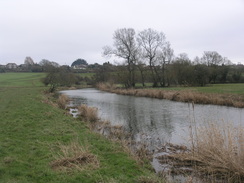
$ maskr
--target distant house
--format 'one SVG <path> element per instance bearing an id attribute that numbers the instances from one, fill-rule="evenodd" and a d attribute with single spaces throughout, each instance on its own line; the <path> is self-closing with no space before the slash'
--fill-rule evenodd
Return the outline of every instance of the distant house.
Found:
<path id="1" fill-rule="evenodd" d="M 4 65 L 0 65 L 0 69 L 1 68 L 3 69 L 7 67 Z"/>
<path id="2" fill-rule="evenodd" d="M 7 69 L 15 69 L 19 66 L 15 63 L 8 63 L 6 66 Z"/>
<path id="3" fill-rule="evenodd" d="M 74 70 L 75 69 L 79 69 L 83 70 L 87 69 L 87 65 L 79 64 L 81 65 L 76 65 L 72 66 Z"/>

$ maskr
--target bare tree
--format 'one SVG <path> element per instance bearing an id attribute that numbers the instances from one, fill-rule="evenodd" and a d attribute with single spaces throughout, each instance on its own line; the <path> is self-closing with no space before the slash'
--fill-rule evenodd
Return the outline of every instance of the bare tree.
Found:
<path id="1" fill-rule="evenodd" d="M 218 66 L 222 65 L 223 63 L 224 65 L 225 60 L 218 52 L 214 51 L 206 51 L 203 53 L 203 57 L 201 59 L 202 63 L 205 64 L 209 67 L 210 74 L 209 75 L 209 82 L 211 82 L 215 83 L 219 74 L 219 70 Z"/>
<path id="2" fill-rule="evenodd" d="M 34 65 L 34 62 L 32 58 L 30 57 L 26 57 L 24 63 L 25 64 L 28 66 Z"/>
<path id="3" fill-rule="evenodd" d="M 169 42 L 166 42 L 164 46 L 161 49 L 159 55 L 159 63 L 161 67 L 161 72 L 160 85 L 164 87 L 166 84 L 166 69 L 167 71 L 166 65 L 170 64 L 173 59 L 174 55 L 174 51 L 171 47 Z M 167 82 L 169 86 L 170 84 L 169 78 L 168 77 Z"/>
<path id="4" fill-rule="evenodd" d="M 204 51 L 203 56 L 201 59 L 202 63 L 206 64 L 207 66 L 220 65 L 224 63 L 224 59 L 223 58 L 218 52 L 214 51 Z"/>
<path id="5" fill-rule="evenodd" d="M 164 33 L 160 32 L 158 32 L 155 30 L 149 28 L 139 33 L 137 39 L 138 43 L 142 48 L 142 53 L 143 57 L 147 59 L 150 69 L 153 81 L 153 85 L 154 87 L 158 86 L 159 79 L 160 77 L 157 68 L 159 66 L 157 62 L 160 60 L 161 52 L 165 47 L 167 44 L 166 39 Z"/>
<path id="6" fill-rule="evenodd" d="M 107 56 L 112 56 L 112 55 L 116 57 L 121 58 L 125 60 L 127 65 L 127 69 L 129 73 L 126 85 L 128 87 L 134 87 L 135 85 L 135 64 L 137 59 L 137 55 L 138 49 L 137 51 L 137 46 L 135 38 L 135 33 L 134 29 L 130 28 L 122 28 L 124 29 L 119 29 L 115 31 L 113 38 L 114 39 L 114 43 L 113 48 L 107 46 L 103 48 L 103 54 Z"/>

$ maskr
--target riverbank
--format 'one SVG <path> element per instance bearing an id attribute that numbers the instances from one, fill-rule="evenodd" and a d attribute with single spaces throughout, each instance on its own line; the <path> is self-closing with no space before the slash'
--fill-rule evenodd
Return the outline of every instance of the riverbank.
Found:
<path id="1" fill-rule="evenodd" d="M 104 182 L 162 182 L 152 171 L 138 164 L 119 144 L 110 141 L 101 135 L 91 132 L 85 123 L 76 119 L 69 115 L 63 110 L 57 107 L 55 103 L 51 102 L 52 98 L 49 98 L 43 93 L 48 89 L 39 81 L 43 74 L 28 73 L 8 73 L 0 76 L 0 99 L 1 103 L 0 108 L 1 118 L 0 123 L 1 127 L 0 132 L 0 182 L 26 182 Z"/>
<path id="2" fill-rule="evenodd" d="M 168 166 L 172 174 L 176 173 L 183 174 L 190 174 L 194 173 L 198 176 L 203 178 L 203 183 L 206 178 L 210 182 L 243 182 L 244 178 L 244 172 L 243 165 L 244 161 L 243 157 L 244 149 L 244 143 L 243 118 L 242 120 L 243 109 L 228 108 L 240 111 L 240 119 L 230 118 L 234 121 L 230 121 L 222 114 L 220 120 L 204 120 L 203 124 L 199 125 L 194 111 L 197 111 L 198 105 L 193 106 L 193 117 L 192 121 L 189 125 L 189 135 L 190 139 L 188 140 L 189 144 L 187 148 L 179 146 L 178 144 L 169 144 L 165 146 L 159 146 L 161 148 L 158 154 L 163 153 L 157 157 L 164 168 Z M 130 94 L 136 96 L 139 91 L 137 90 L 129 90 Z M 215 113 L 210 112 L 205 115 L 212 115 L 216 116 L 221 112 L 220 110 Z M 180 109 L 175 106 L 174 111 L 183 111 L 184 109 Z M 134 99 L 136 97 L 129 97 L 133 102 L 131 103 L 135 104 Z M 151 109 L 158 110 L 158 107 L 151 107 Z M 147 98 L 137 98 L 142 101 Z M 217 106 L 207 106 L 208 108 L 213 107 L 219 107 Z M 163 109 L 158 111 L 164 113 Z M 118 105 L 118 100 L 116 100 L 116 105 Z M 170 101 L 165 101 L 161 104 L 168 102 Z M 181 118 L 177 119 L 182 122 Z M 124 98 L 124 95 L 119 97 Z M 152 98 L 157 98 L 157 94 L 156 96 Z M 175 105 L 180 103 L 176 102 Z M 118 95 L 110 94 L 116 96 Z"/>
<path id="3" fill-rule="evenodd" d="M 165 99 L 175 101 L 192 103 L 199 104 L 206 104 L 219 105 L 235 107 L 239 108 L 243 108 L 244 106 L 244 96 L 239 94 L 225 93 L 220 94 L 216 93 L 211 93 L 194 91 L 190 90 L 174 90 L 166 89 L 168 90 L 158 89 L 130 89 L 116 88 L 115 86 L 108 83 L 98 83 L 97 88 L 103 91 L 105 91 L 123 95 L 129 95 L 139 97 L 148 97 L 152 98 Z"/>

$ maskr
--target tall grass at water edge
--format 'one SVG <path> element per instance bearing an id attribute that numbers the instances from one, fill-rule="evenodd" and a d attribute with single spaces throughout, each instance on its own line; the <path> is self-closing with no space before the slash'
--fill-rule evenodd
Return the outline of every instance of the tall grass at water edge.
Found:
<path id="1" fill-rule="evenodd" d="M 206 175 L 210 175 L 212 177 L 220 180 L 224 180 L 224 182 L 232 182 L 230 183 L 243 182 L 244 180 L 244 130 L 242 125 L 234 126 L 226 122 L 216 123 L 209 123 L 204 126 L 196 128 L 196 130 L 191 137 L 191 142 L 192 144 L 190 150 L 182 153 L 171 154 L 170 157 L 176 161 L 176 167 L 177 165 L 177 161 L 181 163 L 184 166 L 190 166 L 195 168 L 199 172 Z"/>
<path id="2" fill-rule="evenodd" d="M 87 122 L 94 123 L 98 121 L 99 119 L 98 115 L 98 111 L 97 108 L 93 107 L 89 107 L 85 105 L 80 105 L 82 106 L 78 106 L 79 115 L 81 116 L 82 120 L 85 120 Z"/>
<path id="3" fill-rule="evenodd" d="M 243 95 L 231 94 L 206 93 L 194 91 L 192 90 L 183 90 L 179 91 L 175 90 L 171 90 L 167 89 L 168 90 L 158 89 L 126 89 L 116 88 L 113 84 L 105 83 L 99 83 L 98 85 L 97 83 L 97 88 L 101 90 L 110 92 L 123 95 L 129 95 L 139 97 L 148 97 L 152 98 L 165 99 L 174 101 L 185 102 L 189 102 L 199 104 L 207 104 L 220 105 L 231 106 L 235 107 L 242 108 L 244 107 L 244 99 Z"/>

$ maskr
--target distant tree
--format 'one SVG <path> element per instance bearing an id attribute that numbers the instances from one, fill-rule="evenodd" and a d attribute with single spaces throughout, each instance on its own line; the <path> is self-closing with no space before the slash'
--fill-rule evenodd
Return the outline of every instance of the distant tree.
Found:
<path id="1" fill-rule="evenodd" d="M 75 74 L 71 72 L 70 71 L 67 67 L 58 67 L 60 68 L 54 67 L 50 67 L 48 71 L 47 75 L 42 81 L 46 86 L 50 86 L 49 91 L 52 92 L 56 91 L 56 89 L 60 86 L 67 86 L 69 87 L 76 83 L 77 78 Z"/>
<path id="2" fill-rule="evenodd" d="M 73 67 L 77 65 L 88 65 L 87 61 L 83 59 L 80 58 L 76 60 L 71 64 L 71 67 Z"/>
<path id="3" fill-rule="evenodd" d="M 201 59 L 202 64 L 204 64 L 208 66 L 209 68 L 209 83 L 211 82 L 216 83 L 217 79 L 218 79 L 219 71 L 219 66 L 223 65 L 225 62 L 225 60 L 218 52 L 214 51 L 205 51 Z"/>
<path id="4" fill-rule="evenodd" d="M 182 53 L 177 56 L 179 57 L 176 57 L 172 64 L 172 71 L 174 74 L 174 79 L 176 83 L 176 84 L 185 85 L 192 85 L 194 82 L 194 68 L 193 68 L 190 60 L 187 54 L 186 53 Z"/>
<path id="5" fill-rule="evenodd" d="M 59 64 L 53 61 L 50 61 L 46 59 L 42 59 L 39 63 L 40 67 L 41 65 L 44 72 L 51 72 L 56 69 L 53 68 L 58 68 L 59 66 Z"/>
<path id="6" fill-rule="evenodd" d="M 160 75 L 158 69 L 159 63 L 157 62 L 162 61 L 163 64 L 165 64 L 166 59 L 165 54 L 163 58 L 162 55 L 162 50 L 166 50 L 166 47 L 169 47 L 168 43 L 166 42 L 166 38 L 164 34 L 165 33 L 159 32 L 150 28 L 143 31 L 139 32 L 137 39 L 138 43 L 141 48 L 142 54 L 143 57 L 148 60 L 149 67 L 151 72 L 151 74 L 153 81 L 153 86 L 156 87 L 160 81 Z M 163 60 L 161 59 L 164 58 Z"/>
<path id="7" fill-rule="evenodd" d="M 43 70 L 42 71 L 42 66 L 41 66 L 38 64 L 33 64 L 35 65 L 31 66 L 31 71 L 34 72 L 42 72 Z"/>
<path id="8" fill-rule="evenodd" d="M 204 51 L 203 55 L 201 59 L 201 61 L 202 63 L 208 65 L 206 66 L 211 66 L 222 65 L 224 63 L 224 59 L 223 58 L 218 52 L 214 51 Z"/>
<path id="9" fill-rule="evenodd" d="M 145 63 L 146 62 L 142 60 L 144 59 L 140 60 L 139 60 L 137 64 L 137 67 L 140 73 L 141 79 L 141 83 L 144 88 L 145 86 L 145 76 L 146 78 L 145 74 L 146 70 L 147 72 L 147 67 Z"/>
<path id="10" fill-rule="evenodd" d="M 201 58 L 197 56 L 193 59 L 192 65 L 193 63 L 193 65 L 202 64 Z"/>
<path id="11" fill-rule="evenodd" d="M 114 40 L 114 44 L 113 48 L 107 46 L 103 48 L 103 55 L 108 56 L 114 56 L 123 59 L 126 63 L 126 65 L 128 73 L 126 83 L 125 82 L 126 87 L 134 87 L 135 85 L 135 73 L 136 65 L 138 50 L 135 37 L 135 30 L 131 28 L 122 28 L 124 29 L 119 29 L 115 31 L 113 38 Z"/>
<path id="12" fill-rule="evenodd" d="M 30 57 L 26 57 L 24 63 L 25 65 L 29 66 L 34 65 L 34 62 L 32 58 Z"/>
<path id="13" fill-rule="evenodd" d="M 94 71 L 95 71 L 95 79 L 97 83 L 101 82 L 105 82 L 113 80 L 112 82 L 114 82 L 114 77 L 111 76 L 111 72 L 114 71 L 114 66 L 108 62 L 104 62 L 106 63 L 103 63 L 103 65 L 99 65 L 99 67 L 96 67 Z"/>
<path id="14" fill-rule="evenodd" d="M 209 73 L 209 69 L 206 65 L 202 64 L 196 64 L 194 67 L 194 72 L 195 84 L 197 85 L 204 86 L 208 83 Z"/>

